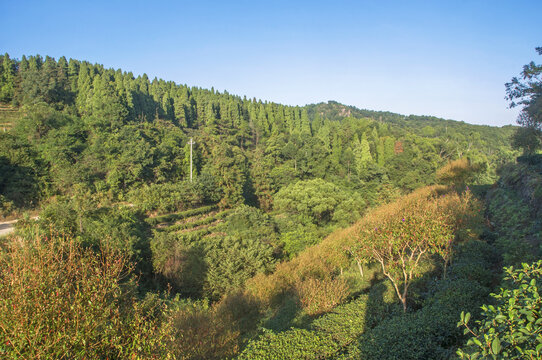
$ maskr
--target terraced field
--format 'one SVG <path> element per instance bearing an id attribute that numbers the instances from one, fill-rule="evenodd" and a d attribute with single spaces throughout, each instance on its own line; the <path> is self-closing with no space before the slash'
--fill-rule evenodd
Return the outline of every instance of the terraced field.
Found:
<path id="1" fill-rule="evenodd" d="M 175 213 L 158 216 L 147 219 L 147 222 L 154 227 L 156 231 L 181 236 L 186 235 L 187 237 L 198 238 L 215 235 L 214 231 L 217 230 L 217 226 L 222 223 L 225 217 L 232 211 L 231 209 L 219 211 L 217 205 L 210 205 Z"/>
<path id="2" fill-rule="evenodd" d="M 17 119 L 19 118 L 20 114 L 19 110 L 10 106 L 6 105 L 0 104 L 0 132 L 6 132 L 10 130 L 14 125 Z"/>

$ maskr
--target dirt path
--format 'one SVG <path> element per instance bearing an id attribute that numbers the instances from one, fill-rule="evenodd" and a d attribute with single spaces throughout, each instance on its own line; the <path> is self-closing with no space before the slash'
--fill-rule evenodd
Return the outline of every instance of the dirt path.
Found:
<path id="1" fill-rule="evenodd" d="M 18 220 L 12 220 L 10 221 L 0 222 L 0 237 L 3 236 L 7 235 L 12 232 L 14 231 L 14 226 L 17 221 Z"/>
<path id="2" fill-rule="evenodd" d="M 15 224 L 16 222 L 21 219 L 16 219 L 14 220 L 4 221 L 0 221 L 0 237 L 5 236 L 13 232 L 15 228 Z M 39 216 L 34 216 L 30 217 L 30 219 L 35 220 L 39 219 Z"/>

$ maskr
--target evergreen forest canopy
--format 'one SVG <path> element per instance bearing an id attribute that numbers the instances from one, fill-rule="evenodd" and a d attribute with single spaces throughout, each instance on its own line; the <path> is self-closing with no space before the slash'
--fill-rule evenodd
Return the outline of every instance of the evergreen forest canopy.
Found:
<path id="1" fill-rule="evenodd" d="M 18 60 L 0 55 L 0 216 L 13 219 L 28 210 L 40 218 L 22 217 L 12 238 L 0 240 L 0 304 L 0 352 L 10 356 L 86 358 L 280 358 L 385 359 L 382 349 L 410 348 L 404 358 L 448 358 L 467 340 L 456 327 L 461 311 L 471 312 L 476 320 L 481 319 L 478 309 L 499 281 L 496 269 L 536 259 L 540 255 L 539 212 L 539 174 L 533 164 L 508 165 L 520 154 L 509 142 L 520 137 L 517 127 L 494 128 L 429 117 L 362 110 L 334 102 L 292 107 L 155 79 L 72 59 L 30 56 Z M 534 265 L 525 271 L 534 277 L 540 270 Z M 480 203 L 483 194 L 492 205 Z M 460 321 L 468 327 L 470 315 Z M 499 188 L 488 189 L 499 179 Z M 483 205 L 488 218 L 481 219 Z M 521 216 L 522 226 L 513 223 Z"/>
<path id="2" fill-rule="evenodd" d="M 16 148 L 16 152 L 3 150 L 2 166 L 15 167 L 15 173 L 23 173 L 32 186 L 18 187 L 12 179 L 1 179 L 4 206 L 29 206 L 54 195 L 72 195 L 76 184 L 93 193 L 109 194 L 113 201 L 126 199 L 131 190 L 152 185 L 175 184 L 189 179 L 189 137 L 195 138 L 194 171 L 196 178 L 216 182 L 220 194 L 206 194 L 208 202 L 219 196 L 222 207 L 230 207 L 244 203 L 270 210 L 273 196 L 280 188 L 298 181 L 318 178 L 362 193 L 368 203 L 375 203 L 375 194 L 382 188 L 403 193 L 434 182 L 434 171 L 450 160 L 467 157 L 484 168 L 479 177 L 495 178 L 495 165 L 513 157 L 507 142 L 512 129 L 470 125 L 428 117 L 405 116 L 360 110 L 333 102 L 301 107 L 285 106 L 182 85 L 125 72 L 82 61 L 32 56 L 13 61 L 6 53 L 0 60 L 0 102 L 4 103 L 4 117 L 13 116 L 13 108 L 20 109 L 17 121 L 1 120 L 13 130 L 3 135 L 3 147 Z"/>

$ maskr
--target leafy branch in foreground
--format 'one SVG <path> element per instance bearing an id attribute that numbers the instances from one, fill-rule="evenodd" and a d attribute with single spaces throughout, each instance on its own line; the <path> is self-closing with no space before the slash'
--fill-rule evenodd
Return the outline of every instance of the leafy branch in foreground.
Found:
<path id="1" fill-rule="evenodd" d="M 468 341 L 466 347 L 457 351 L 461 359 L 478 359 L 482 358 L 505 359 L 542 359 L 542 320 L 541 315 L 542 301 L 538 287 L 542 273 L 542 260 L 530 265 L 523 262 L 521 269 L 514 270 L 513 266 L 505 269 L 506 276 L 505 280 L 510 282 L 508 288 L 502 288 L 498 294 L 491 294 L 497 302 L 497 306 L 487 305 L 482 306 L 482 320 L 476 321 L 476 330 L 469 326 L 470 313 L 462 313 L 458 327 L 465 326 L 464 333 L 473 335 Z"/>

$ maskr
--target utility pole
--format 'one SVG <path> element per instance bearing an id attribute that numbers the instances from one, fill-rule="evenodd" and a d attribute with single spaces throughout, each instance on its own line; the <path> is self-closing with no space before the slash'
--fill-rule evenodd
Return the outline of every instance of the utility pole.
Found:
<path id="1" fill-rule="evenodd" d="M 193 169 L 192 152 L 193 144 L 195 144 L 195 143 L 191 137 L 189 142 L 190 146 L 190 182 L 192 182 L 193 174 Z"/>

